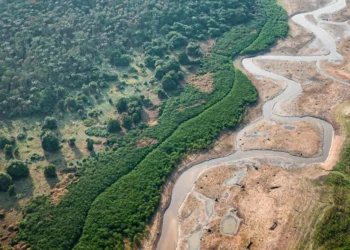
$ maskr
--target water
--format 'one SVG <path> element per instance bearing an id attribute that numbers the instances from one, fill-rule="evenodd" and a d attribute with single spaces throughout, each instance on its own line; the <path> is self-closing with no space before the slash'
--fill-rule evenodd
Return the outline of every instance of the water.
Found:
<path id="1" fill-rule="evenodd" d="M 178 224 L 177 223 L 177 213 L 186 196 L 191 189 L 197 178 L 200 173 L 213 166 L 245 159 L 260 157 L 280 157 L 288 159 L 303 166 L 313 163 L 324 163 L 328 156 L 332 142 L 334 132 L 332 126 L 328 123 L 322 120 L 312 117 L 290 117 L 284 116 L 280 106 L 283 101 L 293 99 L 301 93 L 302 89 L 300 84 L 284 77 L 264 70 L 255 65 L 253 60 L 277 60 L 288 61 L 315 62 L 319 73 L 343 84 L 350 84 L 347 82 L 336 78 L 325 73 L 321 68 L 319 62 L 323 60 L 336 61 L 344 59 L 336 50 L 336 42 L 327 31 L 307 20 L 306 15 L 313 15 L 318 23 L 322 21 L 317 17 L 323 14 L 330 14 L 338 11 L 346 7 L 346 0 L 336 0 L 325 7 L 315 11 L 294 16 L 293 21 L 311 32 L 322 42 L 324 51 L 328 51 L 328 54 L 319 56 L 274 56 L 270 55 L 251 58 L 247 58 L 242 61 L 243 67 L 249 72 L 258 77 L 266 77 L 287 83 L 286 89 L 279 95 L 273 99 L 265 103 L 263 107 L 263 117 L 252 123 L 239 132 L 236 138 L 237 152 L 225 157 L 210 160 L 194 166 L 182 174 L 175 184 L 170 205 L 164 215 L 163 220 L 162 234 L 157 246 L 157 250 L 171 250 L 176 249 Z M 321 124 L 324 133 L 323 138 L 322 156 L 314 158 L 304 158 L 291 155 L 287 153 L 263 150 L 242 151 L 238 141 L 242 134 L 249 128 L 253 126 L 262 119 L 269 119 L 285 123 L 305 121 L 312 121 Z M 191 249 L 198 249 L 201 232 L 196 232 L 190 240 Z M 232 223 L 230 219 L 227 223 Z"/>

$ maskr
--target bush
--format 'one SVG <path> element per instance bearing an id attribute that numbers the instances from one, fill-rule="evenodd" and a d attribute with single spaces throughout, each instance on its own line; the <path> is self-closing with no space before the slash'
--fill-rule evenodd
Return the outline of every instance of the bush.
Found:
<path id="1" fill-rule="evenodd" d="M 74 147 L 75 146 L 76 138 L 72 137 L 68 139 L 68 144 L 70 147 Z"/>
<path id="2" fill-rule="evenodd" d="M 8 144 L 6 145 L 5 146 L 4 151 L 6 155 L 6 156 L 11 157 L 13 157 L 14 148 L 13 145 Z"/>
<path id="3" fill-rule="evenodd" d="M 117 106 L 117 109 L 119 113 L 121 113 L 127 111 L 128 107 L 128 102 L 126 98 L 122 98 L 120 99 L 119 99 L 116 106 Z"/>
<path id="4" fill-rule="evenodd" d="M 56 170 L 56 166 L 52 164 L 50 164 L 46 166 L 45 165 L 44 172 L 45 177 L 52 178 L 53 178 L 57 177 Z"/>
<path id="5" fill-rule="evenodd" d="M 108 119 L 107 126 L 107 131 L 110 133 L 115 133 L 120 131 L 121 129 L 121 127 L 119 121 L 114 119 L 110 119 L 109 121 Z"/>
<path id="6" fill-rule="evenodd" d="M 94 141 L 92 139 L 88 138 L 86 140 L 87 144 L 87 148 L 89 151 L 93 151 L 94 149 Z"/>
<path id="7" fill-rule="evenodd" d="M 93 126 L 89 128 L 85 131 L 86 136 L 87 135 L 90 136 L 103 137 L 107 137 L 109 135 L 108 132 L 107 132 L 105 127 L 97 126 Z"/>
<path id="8" fill-rule="evenodd" d="M 47 129 L 52 130 L 57 129 L 57 122 L 55 118 L 53 117 L 51 117 L 47 116 L 46 118 L 45 116 L 44 124 L 43 122 L 42 129 Z"/>
<path id="9" fill-rule="evenodd" d="M 5 136 L 4 135 L 0 135 L 0 149 L 4 149 L 5 146 L 9 144 L 11 144 L 10 140 Z"/>
<path id="10" fill-rule="evenodd" d="M 27 164 L 26 165 L 23 161 L 17 160 L 11 160 L 8 164 L 6 168 L 6 170 L 7 174 L 11 176 L 14 180 L 27 177 L 29 176 L 29 170 Z"/>
<path id="11" fill-rule="evenodd" d="M 60 149 L 59 140 L 58 138 L 53 132 L 49 131 L 45 133 L 42 138 L 42 148 L 46 151 L 51 152 L 55 152 L 59 150 Z"/>
<path id="12" fill-rule="evenodd" d="M 9 188 L 12 183 L 12 177 L 5 173 L 0 173 L 0 192 L 6 192 Z"/>
<path id="13" fill-rule="evenodd" d="M 122 118 L 123 126 L 123 127 L 127 129 L 131 129 L 132 125 L 132 121 L 131 117 L 127 114 L 123 114 Z"/>

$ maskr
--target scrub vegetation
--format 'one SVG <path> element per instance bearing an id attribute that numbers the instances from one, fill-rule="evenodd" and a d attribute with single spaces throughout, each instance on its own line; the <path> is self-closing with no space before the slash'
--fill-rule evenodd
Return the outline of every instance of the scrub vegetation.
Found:
<path id="1" fill-rule="evenodd" d="M 285 12 L 274 0 L 184 1 L 143 1 L 95 0 L 85 1 L 71 0 L 59 1 L 45 0 L 25 1 L 1 1 L 0 9 L 3 14 L 1 25 L 4 31 L 0 41 L 4 45 L 0 49 L 0 111 L 7 117 L 48 114 L 41 127 L 40 138 L 45 155 L 60 154 L 68 146 L 71 151 L 81 146 L 81 137 L 66 136 L 60 129 L 60 117 L 79 117 L 76 123 L 85 125 L 83 146 L 92 156 L 76 162 L 75 180 L 67 188 L 67 192 L 58 203 L 45 196 L 36 197 L 24 208 L 24 218 L 20 225 L 20 231 L 13 244 L 24 241 L 33 249 L 124 249 L 126 244 L 137 245 L 146 232 L 145 227 L 157 208 L 162 186 L 181 158 L 194 151 L 208 148 L 223 129 L 236 127 L 241 120 L 246 106 L 257 100 L 257 92 L 247 77 L 241 72 L 233 68 L 232 61 L 235 57 L 265 50 L 279 38 L 286 36 L 288 32 Z M 213 77 L 213 91 L 207 93 L 185 82 L 188 77 L 195 74 L 203 75 L 208 73 Z M 143 121 L 145 110 L 157 110 L 158 116 L 157 125 L 150 126 Z M 47 164 L 43 171 L 47 178 L 55 179 L 59 167 Z M 211 54 L 204 55 L 201 46 L 209 39 L 215 39 L 216 43 Z M 4 190 L 12 183 L 11 177 L 2 174 Z M 155 142 L 143 147 L 136 146 L 141 140 L 151 140 Z M 113 113 L 98 109 L 103 105 L 113 106 Z M 134 92 L 127 94 L 130 84 L 134 86 Z M 118 91 L 118 98 L 112 97 L 108 94 Z M 106 150 L 97 152 L 103 145 Z M 23 132 L 22 141 L 27 137 Z M 98 138 L 105 138 L 102 143 Z"/>
<path id="2" fill-rule="evenodd" d="M 350 118 L 348 114 L 346 115 L 341 115 L 338 120 L 339 120 L 347 137 L 341 158 L 336 167 L 326 179 L 326 190 L 330 190 L 330 200 L 332 204 L 331 208 L 327 210 L 324 216 L 317 226 L 314 239 L 320 250 L 321 249 L 350 249 Z"/>

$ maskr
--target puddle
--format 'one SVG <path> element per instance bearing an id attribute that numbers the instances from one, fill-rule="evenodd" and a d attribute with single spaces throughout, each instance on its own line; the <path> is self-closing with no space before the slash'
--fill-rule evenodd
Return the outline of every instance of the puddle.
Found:
<path id="1" fill-rule="evenodd" d="M 201 236 L 201 231 L 196 231 L 198 232 L 195 232 L 189 237 L 187 241 L 189 245 L 189 250 L 198 250 L 200 246 Z"/>
<path id="2" fill-rule="evenodd" d="M 296 127 L 295 126 L 287 125 L 283 127 L 285 128 L 284 129 L 292 131 L 293 129 L 294 131 Z"/>
<path id="3" fill-rule="evenodd" d="M 210 199 L 208 199 L 205 203 L 206 212 L 208 217 L 210 218 L 213 215 L 214 211 L 215 201 L 214 201 Z"/>
<path id="4" fill-rule="evenodd" d="M 223 217 L 221 222 L 220 229 L 221 233 L 228 235 L 233 235 L 237 234 L 241 221 L 241 220 L 237 215 L 237 211 L 232 211 L 234 212 L 231 212 L 227 215 Z"/>

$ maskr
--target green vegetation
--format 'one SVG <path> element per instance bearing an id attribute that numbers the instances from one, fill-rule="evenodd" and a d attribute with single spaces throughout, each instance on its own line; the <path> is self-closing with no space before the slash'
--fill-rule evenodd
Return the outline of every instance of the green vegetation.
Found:
<path id="1" fill-rule="evenodd" d="M 45 176 L 49 178 L 55 178 L 57 176 L 56 171 L 56 166 L 52 164 L 48 164 L 50 165 L 45 166 L 44 171 Z"/>
<path id="2" fill-rule="evenodd" d="M 44 123 L 43 123 L 42 127 L 43 129 L 47 129 L 52 130 L 57 129 L 57 122 L 55 118 L 53 117 L 45 117 Z"/>
<path id="3" fill-rule="evenodd" d="M 161 187 L 181 158 L 194 151 L 208 147 L 223 128 L 234 128 L 241 120 L 245 107 L 256 100 L 257 94 L 250 82 L 240 71 L 235 71 L 232 66 L 232 58 L 252 43 L 260 34 L 261 29 L 270 17 L 266 14 L 267 7 L 280 13 L 281 9 L 273 0 L 221 1 L 200 2 L 196 1 L 166 2 L 154 1 L 154 3 L 129 1 L 118 5 L 106 3 L 99 5 L 102 10 L 95 10 L 95 0 L 80 3 L 85 7 L 81 13 L 77 14 L 77 18 L 86 13 L 87 17 L 79 20 L 80 30 L 86 28 L 88 33 L 74 34 L 80 39 L 75 47 L 84 48 L 84 56 L 78 55 L 82 51 L 69 51 L 74 54 L 72 59 L 85 60 L 85 65 L 89 66 L 92 60 L 88 54 L 92 48 L 100 48 L 100 52 L 94 51 L 94 58 L 105 57 L 104 67 L 109 64 L 107 71 L 102 67 L 74 75 L 79 82 L 83 76 L 89 82 L 94 78 L 90 75 L 100 70 L 99 78 L 116 66 L 118 70 L 128 64 L 132 64 L 134 52 L 130 44 L 141 46 L 144 57 L 145 65 L 154 71 L 154 77 L 149 84 L 159 89 L 158 94 L 165 100 L 160 104 L 158 125 L 149 128 L 140 122 L 142 108 L 147 102 L 140 97 L 122 98 L 108 102 L 115 105 L 120 115 L 120 124 L 129 131 L 120 137 L 108 138 L 108 145 L 114 145 L 113 150 L 97 153 L 87 159 L 77 173 L 80 177 L 79 181 L 73 183 L 68 187 L 69 191 L 58 205 L 53 205 L 49 197 L 38 197 L 28 204 L 17 240 L 24 240 L 34 249 L 102 249 L 123 248 L 123 239 L 127 239 L 133 244 L 137 244 L 145 232 L 145 226 L 154 212 L 158 203 Z M 180 62 L 191 65 L 187 68 L 202 74 L 211 72 L 214 80 L 214 89 L 212 93 L 203 93 L 193 86 L 183 83 L 184 75 Z M 219 38 L 211 56 L 204 58 L 196 58 L 203 56 L 198 51 L 198 41 L 211 37 L 218 37 L 229 32 L 232 36 Z M 61 110 L 65 112 L 69 110 L 73 112 L 84 108 L 84 102 L 74 96 L 66 96 Z M 136 146 L 137 142 L 144 138 L 154 138 L 158 143 L 142 148 Z M 101 79 L 97 78 L 94 83 L 84 87 L 84 92 L 98 92 Z M 111 22 L 104 46 L 98 46 L 103 37 L 100 33 L 105 27 L 100 21 L 100 17 L 107 26 Z M 91 126 L 97 121 L 100 112 L 89 112 L 90 118 L 83 117 L 85 122 Z M 88 137 L 86 141 L 88 150 L 93 151 L 94 141 Z M 225 43 L 222 39 L 231 40 L 235 46 Z M 85 25 L 90 22 L 98 22 L 97 26 Z M 98 35 L 98 39 L 89 40 L 85 36 L 94 37 Z M 184 61 L 179 62 L 176 58 L 179 54 Z M 121 11 L 125 12 L 122 20 L 119 20 Z M 131 16 L 136 17 L 135 22 L 129 22 Z M 102 55 L 107 48 L 103 47 L 114 47 Z M 80 6 L 76 6 L 73 13 L 79 10 Z M 52 1 L 47 1 L 48 10 Z M 112 27 L 119 27 L 118 33 Z M 124 15 L 134 10 L 132 15 Z M 122 86 L 118 80 L 117 88 Z M 244 36 L 249 33 L 255 36 Z"/>
<path id="4" fill-rule="evenodd" d="M 17 160 L 11 160 L 7 165 L 6 170 L 7 174 L 11 176 L 14 180 L 22 178 L 25 178 L 29 176 L 29 170 L 27 164 L 26 165 L 23 161 Z"/>
<path id="5" fill-rule="evenodd" d="M 49 131 L 47 133 L 46 131 L 42 137 L 42 148 L 46 151 L 51 152 L 55 152 L 59 150 L 60 149 L 59 140 L 58 138 L 53 132 Z"/>
<path id="6" fill-rule="evenodd" d="M 107 124 L 107 131 L 110 133 L 115 133 L 120 131 L 121 129 L 121 127 L 119 121 L 114 119 L 110 119 Z"/>
<path id="7" fill-rule="evenodd" d="M 314 238 L 318 248 L 323 250 L 334 249 L 345 250 L 350 249 L 350 138 L 350 117 L 348 116 L 344 118 L 340 117 L 340 122 L 343 127 L 345 132 L 347 135 L 347 140 L 343 149 L 341 158 L 336 167 L 326 178 L 325 190 L 330 190 L 330 194 L 332 203 L 332 207 L 327 211 L 321 221 L 317 224 L 316 231 Z"/>
<path id="8" fill-rule="evenodd" d="M 0 171 L 0 192 L 4 192 L 8 191 L 9 188 L 12 183 L 12 177 L 5 173 L 1 173 Z"/>

